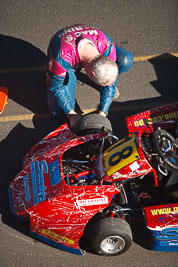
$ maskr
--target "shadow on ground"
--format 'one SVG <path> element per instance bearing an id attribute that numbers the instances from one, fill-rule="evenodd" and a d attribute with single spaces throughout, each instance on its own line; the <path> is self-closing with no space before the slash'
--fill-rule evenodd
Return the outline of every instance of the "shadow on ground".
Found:
<path id="1" fill-rule="evenodd" d="M 26 234 L 27 234 L 23 224 L 17 225 L 16 221 L 9 215 L 8 188 L 10 183 L 22 168 L 22 159 L 28 150 L 52 130 L 58 126 L 56 122 L 52 119 L 45 119 L 39 120 L 37 114 L 47 112 L 47 108 L 43 73 L 42 68 L 45 58 L 45 54 L 37 48 L 26 42 L 15 38 L 1 35 L 0 38 L 1 46 L 4 46 L 0 53 L 1 60 L 0 65 L 0 71 L 1 85 L 9 87 L 9 98 L 33 112 L 35 115 L 33 119 L 34 125 L 34 129 L 25 128 L 20 122 L 15 126 L 4 140 L 0 144 L 1 179 L 0 180 L 0 211 L 4 223 Z M 178 59 L 168 54 L 164 55 L 151 59 L 150 62 L 155 69 L 158 80 L 150 82 L 155 89 L 160 93 L 160 97 L 135 101 L 131 101 L 120 103 L 113 102 L 109 118 L 113 126 L 113 131 L 118 137 L 122 137 L 127 134 L 127 128 L 125 122 L 125 118 L 136 113 L 165 104 L 178 101 L 178 89 L 177 91 L 178 79 L 177 73 L 178 67 Z M 27 68 L 31 68 L 36 66 L 38 71 L 16 72 L 10 72 L 3 73 L 3 69 Z M 134 241 L 143 246 L 138 233 L 134 237 Z M 84 84 L 89 82 L 86 77 L 81 75 L 80 79 Z"/>
<path id="2" fill-rule="evenodd" d="M 58 126 L 58 125 L 53 119 L 48 116 L 48 118 L 39 119 L 38 114 L 49 113 L 46 100 L 46 91 L 43 67 L 46 56 L 40 49 L 25 41 L 10 36 L 0 35 L 1 50 L 0 51 L 0 85 L 7 87 L 9 92 L 8 95 L 9 99 L 10 99 L 34 113 L 33 121 L 34 129 L 30 128 L 27 128 L 20 122 L 11 130 L 6 138 L 0 142 L 0 156 L 1 168 L 0 191 L 0 213 L 5 213 L 9 211 L 8 198 L 8 187 L 11 181 L 22 168 L 22 158 L 28 151 L 32 147 L 46 135 Z M 13 114 L 17 115 L 15 110 Z"/>
<path id="3" fill-rule="evenodd" d="M 46 100 L 46 93 L 44 79 L 44 73 L 43 69 L 44 63 L 46 56 L 41 50 L 29 43 L 20 39 L 15 38 L 8 36 L 0 35 L 1 50 L 0 53 L 0 75 L 1 85 L 7 87 L 9 91 L 8 97 L 17 103 L 33 112 L 34 114 L 41 113 L 48 110 Z"/>
<path id="4" fill-rule="evenodd" d="M 149 61 L 153 66 L 155 70 L 157 77 L 157 81 L 150 81 L 150 84 L 160 93 L 160 97 L 130 101 L 122 102 L 113 102 L 111 107 L 111 111 L 109 114 L 109 118 L 113 126 L 113 131 L 118 137 L 122 137 L 127 135 L 127 127 L 125 123 L 125 118 L 143 111 L 156 107 L 166 104 L 176 102 L 178 101 L 178 58 L 169 54 L 163 54 L 163 55 L 150 59 Z"/>

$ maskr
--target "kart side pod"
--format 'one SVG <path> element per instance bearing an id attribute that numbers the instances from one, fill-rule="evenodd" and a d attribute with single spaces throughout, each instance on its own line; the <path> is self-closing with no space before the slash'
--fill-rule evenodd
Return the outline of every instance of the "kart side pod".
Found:
<path id="1" fill-rule="evenodd" d="M 170 204 L 155 206 L 148 207 L 144 208 L 144 212 L 146 224 L 146 226 L 149 232 L 150 245 L 150 249 L 158 251 L 178 251 L 178 203 L 174 203 L 176 204 Z"/>

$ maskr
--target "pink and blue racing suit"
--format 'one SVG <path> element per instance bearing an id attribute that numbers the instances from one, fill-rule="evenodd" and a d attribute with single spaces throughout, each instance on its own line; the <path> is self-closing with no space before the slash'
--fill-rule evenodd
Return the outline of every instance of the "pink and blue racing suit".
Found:
<path id="1" fill-rule="evenodd" d="M 84 39 L 93 44 L 97 49 L 99 53 L 110 58 L 118 64 L 119 72 L 124 72 L 131 68 L 133 61 L 132 54 L 120 47 L 116 47 L 113 41 L 105 34 L 97 28 L 84 25 L 73 25 L 57 32 L 52 38 L 49 45 L 47 58 L 48 64 L 47 86 L 48 94 L 48 104 L 52 114 L 57 116 L 58 111 L 63 110 L 66 115 L 70 110 L 75 109 L 75 92 L 76 80 L 75 71 L 77 67 L 82 67 L 80 56 L 80 46 Z M 99 110 L 107 113 L 113 99 L 117 80 L 117 78 L 113 85 L 109 86 L 103 86 L 100 92 L 100 101 Z"/>

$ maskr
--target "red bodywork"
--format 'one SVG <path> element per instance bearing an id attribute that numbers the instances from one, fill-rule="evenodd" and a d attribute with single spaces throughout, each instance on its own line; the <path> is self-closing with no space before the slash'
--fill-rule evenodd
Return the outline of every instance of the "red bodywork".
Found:
<path id="1" fill-rule="evenodd" d="M 178 115 L 178 103 L 162 107 L 141 113 L 127 118 L 127 123 L 130 135 L 134 132 L 133 142 L 135 145 L 135 152 L 137 156 L 129 161 L 126 158 L 124 166 L 119 163 L 116 171 L 110 175 L 108 175 L 106 166 L 107 162 L 107 153 L 101 156 L 95 163 L 95 170 L 103 180 L 111 184 L 105 185 L 73 186 L 67 185 L 62 166 L 62 160 L 64 152 L 73 147 L 95 139 L 101 139 L 109 134 L 105 132 L 101 132 L 84 136 L 78 136 L 72 133 L 66 123 L 51 133 L 33 148 L 29 152 L 23 160 L 24 168 L 11 183 L 9 192 L 10 192 L 11 209 L 13 214 L 30 220 L 30 229 L 32 235 L 41 240 L 59 248 L 78 254 L 82 254 L 80 249 L 79 242 L 82 236 L 86 225 L 92 217 L 105 208 L 109 206 L 113 198 L 118 192 L 117 188 L 114 186 L 113 182 L 129 179 L 144 175 L 153 172 L 155 179 L 155 185 L 158 186 L 156 171 L 153 169 L 143 153 L 140 142 L 140 137 L 145 130 L 152 131 L 160 125 L 166 129 L 175 126 Z M 149 207 L 145 211 L 148 226 L 150 227 Z M 176 226 L 178 224 L 176 216 Z"/>
<path id="2" fill-rule="evenodd" d="M 95 134 L 84 137 L 77 136 L 72 133 L 66 124 L 57 129 L 46 137 L 29 152 L 24 159 L 24 168 L 20 174 L 12 181 L 10 188 L 10 192 L 12 203 L 12 210 L 13 214 L 30 219 L 30 226 L 31 234 L 39 237 L 43 236 L 53 241 L 56 247 L 58 243 L 70 247 L 69 251 L 80 254 L 79 241 L 82 235 L 87 222 L 98 212 L 109 205 L 116 191 L 115 187 L 111 185 L 86 186 L 74 187 L 67 185 L 65 181 L 61 164 L 63 153 L 70 148 L 88 141 L 92 139 L 99 138 L 106 135 L 106 133 Z M 66 248 L 61 246 L 62 249 Z"/>
<path id="3" fill-rule="evenodd" d="M 175 126 L 178 116 L 178 103 L 175 103 L 164 106 L 163 106 L 153 109 L 131 116 L 126 119 L 127 125 L 130 134 L 138 131 L 141 132 L 152 129 L 150 130 L 155 131 L 158 127 L 162 127 L 164 129 L 169 129 Z"/>

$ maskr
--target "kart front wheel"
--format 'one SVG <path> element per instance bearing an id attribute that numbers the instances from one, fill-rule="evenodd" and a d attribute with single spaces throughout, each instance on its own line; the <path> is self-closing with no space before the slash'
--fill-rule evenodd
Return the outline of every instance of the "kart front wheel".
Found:
<path id="1" fill-rule="evenodd" d="M 102 255 L 111 256 L 115 256 L 123 253 L 127 251 L 130 247 L 132 243 L 132 233 L 129 224 L 125 221 L 118 218 L 106 218 L 99 221 L 94 225 L 92 234 L 91 239 L 91 243 L 94 250 L 97 254 Z"/>

